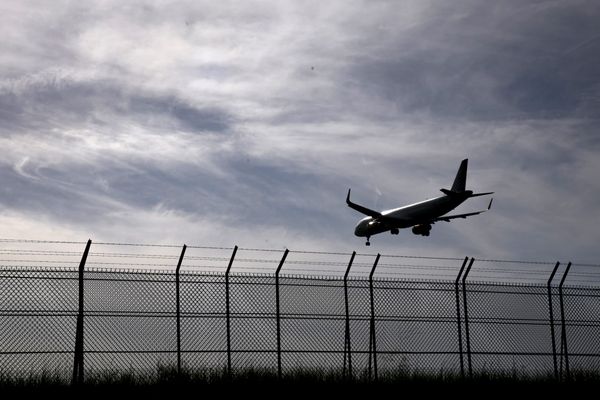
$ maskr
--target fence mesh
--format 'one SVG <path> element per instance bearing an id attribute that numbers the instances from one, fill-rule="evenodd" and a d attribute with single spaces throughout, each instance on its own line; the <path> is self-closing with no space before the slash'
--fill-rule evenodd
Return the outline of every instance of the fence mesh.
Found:
<path id="1" fill-rule="evenodd" d="M 149 246 L 94 243 L 84 270 L 83 351 L 85 372 L 130 371 L 154 375 L 160 366 L 176 367 L 179 354 L 184 369 L 240 370 L 257 368 L 285 374 L 314 369 L 364 374 L 417 373 L 421 374 L 498 372 L 525 375 L 552 375 L 556 371 L 562 375 L 567 371 L 600 371 L 600 291 L 597 266 L 575 265 L 567 281 L 563 264 L 549 287 L 547 283 L 555 264 L 477 260 L 467 280 L 457 279 L 463 259 L 373 255 L 312 252 L 289 252 L 278 277 L 275 272 L 282 259 L 283 251 L 238 249 L 228 274 L 233 248 L 188 247 L 177 278 L 176 267 L 183 248 L 176 246 Z M 0 372 L 13 375 L 52 372 L 69 377 L 73 371 L 78 311 L 79 264 L 84 243 L 1 241 L 0 246 Z"/>

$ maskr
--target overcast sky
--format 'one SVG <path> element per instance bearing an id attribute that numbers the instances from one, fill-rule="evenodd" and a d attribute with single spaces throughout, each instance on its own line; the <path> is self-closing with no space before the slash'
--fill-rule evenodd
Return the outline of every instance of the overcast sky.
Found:
<path id="1" fill-rule="evenodd" d="M 468 189 L 496 192 L 493 209 L 488 213 L 465 220 L 435 224 L 430 238 L 413 235 L 410 230 L 373 236 L 370 253 L 495 257 L 519 259 L 599 262 L 600 180 L 600 4 L 596 1 L 242 1 L 0 1 L 0 237 L 10 238 L 95 240 L 342 251 L 365 250 L 364 239 L 353 236 L 354 225 L 362 216 L 345 205 L 346 190 L 352 186 L 353 200 L 373 209 L 392 208 L 440 195 L 439 188 L 450 187 L 461 159 L 469 158 Z M 485 209 L 488 199 L 479 197 L 462 204 L 456 213 Z"/>

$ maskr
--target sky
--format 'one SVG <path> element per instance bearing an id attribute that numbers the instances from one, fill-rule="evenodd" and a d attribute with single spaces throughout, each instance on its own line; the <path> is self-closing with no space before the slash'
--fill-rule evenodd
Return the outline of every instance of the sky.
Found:
<path id="1" fill-rule="evenodd" d="M 466 220 L 435 224 L 430 237 L 415 236 L 408 229 L 395 236 L 386 233 L 372 237 L 369 252 L 412 255 L 570 261 L 599 264 L 600 131 L 600 4 L 596 1 L 322 1 L 52 1 L 0 1 L 0 238 L 158 243 L 328 251 L 366 251 L 364 239 L 353 236 L 354 226 L 362 216 L 344 204 L 349 187 L 354 201 L 374 209 L 389 209 L 440 195 L 439 188 L 450 188 L 461 159 L 469 158 L 467 187 L 475 191 L 495 191 L 492 211 Z M 461 205 L 456 213 L 486 209 L 488 200 L 480 196 Z"/>

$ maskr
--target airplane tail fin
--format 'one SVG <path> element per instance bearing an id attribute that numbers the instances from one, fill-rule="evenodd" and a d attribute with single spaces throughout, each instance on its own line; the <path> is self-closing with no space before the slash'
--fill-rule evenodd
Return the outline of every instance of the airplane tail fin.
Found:
<path id="1" fill-rule="evenodd" d="M 465 189 L 467 173 L 468 159 L 464 159 L 461 163 L 457 172 L 457 174 L 450 190 L 446 189 L 440 189 L 443 193 L 449 196 L 460 195 L 465 195 L 469 198 L 493 194 L 494 192 L 477 193 L 473 193 L 473 191 Z"/>
<path id="2" fill-rule="evenodd" d="M 468 159 L 464 159 L 461 163 L 450 191 L 456 193 L 461 193 L 465 191 L 467 173 Z"/>

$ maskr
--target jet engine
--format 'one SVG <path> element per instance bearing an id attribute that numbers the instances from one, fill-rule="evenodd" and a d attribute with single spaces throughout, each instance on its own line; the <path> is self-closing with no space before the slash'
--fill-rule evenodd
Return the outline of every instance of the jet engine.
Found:
<path id="1" fill-rule="evenodd" d="M 428 236 L 430 235 L 431 228 L 432 228 L 430 224 L 422 224 L 418 225 L 415 225 L 412 229 L 413 234 L 417 235 Z"/>

